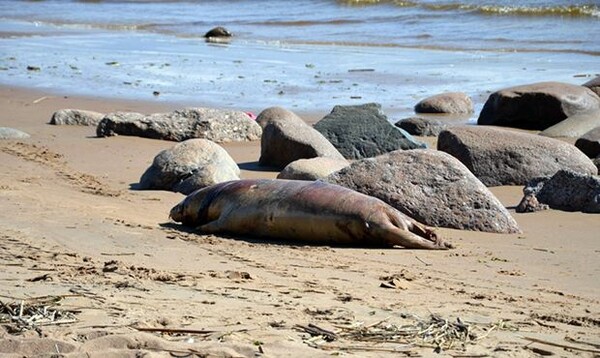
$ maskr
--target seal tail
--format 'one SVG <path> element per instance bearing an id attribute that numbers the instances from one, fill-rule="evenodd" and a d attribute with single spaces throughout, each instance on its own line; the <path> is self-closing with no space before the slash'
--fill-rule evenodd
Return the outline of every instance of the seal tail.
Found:
<path id="1" fill-rule="evenodd" d="M 439 249 L 443 250 L 453 248 L 453 246 L 439 237 L 435 231 L 428 227 L 403 214 L 398 216 L 394 215 L 388 217 L 393 224 L 388 235 L 390 238 L 388 239 L 392 245 L 397 245 L 412 249 Z"/>

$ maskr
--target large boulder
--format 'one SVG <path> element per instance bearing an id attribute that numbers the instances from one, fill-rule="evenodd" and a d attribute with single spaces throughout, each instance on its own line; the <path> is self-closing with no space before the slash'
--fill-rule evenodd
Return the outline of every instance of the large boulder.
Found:
<path id="1" fill-rule="evenodd" d="M 546 129 L 539 134 L 550 137 L 563 137 L 578 138 L 596 127 L 600 127 L 600 110 L 587 113 L 579 114 L 570 117 Z"/>
<path id="2" fill-rule="evenodd" d="M 600 95 L 600 76 L 597 76 L 597 77 L 583 84 L 582 86 L 584 86 L 588 88 L 598 95 L 599 97 Z"/>
<path id="3" fill-rule="evenodd" d="M 410 117 L 401 120 L 395 123 L 395 127 L 396 126 L 404 130 L 408 133 L 412 135 L 421 136 L 437 136 L 443 130 L 447 128 L 447 124 L 439 120 L 428 118 L 414 117 Z"/>
<path id="4" fill-rule="evenodd" d="M 279 179 L 304 180 L 312 181 L 326 178 L 328 176 L 332 173 L 344 168 L 350 164 L 347 160 L 343 159 L 342 160 L 323 157 L 315 157 L 317 158 L 305 159 L 299 159 L 289 164 L 281 171 L 277 177 Z"/>
<path id="5" fill-rule="evenodd" d="M 457 114 L 466 114 L 473 113 L 473 104 L 471 99 L 467 94 L 460 92 L 448 92 L 429 97 L 420 101 L 415 105 L 414 109 L 416 113 L 434 113 Z"/>
<path id="6" fill-rule="evenodd" d="M 168 113 L 158 113 L 147 115 L 131 112 L 118 112 L 109 114 L 102 119 L 97 128 L 97 136 L 102 137 L 117 135 L 125 135 L 176 141 L 182 141 L 194 138 L 202 138 L 217 142 L 247 141 L 258 140 L 261 135 L 261 127 L 245 113 L 240 111 L 214 109 L 210 108 L 188 108 Z"/>
<path id="7" fill-rule="evenodd" d="M 416 140 L 409 134 L 391 124 L 381 109 L 381 105 L 374 103 L 351 106 L 335 106 L 331 113 L 315 124 L 314 128 L 323 134 L 340 152 L 346 159 L 360 159 L 375 156 L 400 149 L 407 149 L 426 148 L 426 144 Z"/>
<path id="8" fill-rule="evenodd" d="M 574 146 L 568 143 L 555 139 L 532 134 L 497 128 L 470 126 L 461 126 L 447 129 L 440 134 L 438 138 L 437 148 L 452 155 L 462 162 L 477 177 L 487 186 L 512 185 L 523 185 L 528 181 L 536 177 L 552 175 L 562 169 L 569 169 L 586 174 L 597 174 L 597 169 L 588 157 Z"/>
<path id="9" fill-rule="evenodd" d="M 49 124 L 54 125 L 70 125 L 93 126 L 97 126 L 103 118 L 104 118 L 105 114 L 97 112 L 85 110 L 73 109 L 62 109 L 55 112 L 50 119 Z"/>
<path id="10" fill-rule="evenodd" d="M 600 125 L 586 133 L 575 141 L 575 146 L 579 149 L 590 158 L 594 158 L 600 156 Z"/>
<path id="11" fill-rule="evenodd" d="M 140 189 L 155 189 L 166 190 L 188 194 L 198 189 L 229 180 L 238 180 L 240 171 L 238 166 L 225 150 L 217 144 L 205 139 L 191 139 L 177 144 L 171 148 L 160 152 L 154 159 L 152 165 L 142 174 L 138 187 Z"/>
<path id="12" fill-rule="evenodd" d="M 344 160 L 343 156 L 337 150 L 322 134 L 307 124 L 299 117 L 292 112 L 281 108 L 271 108 L 262 112 L 258 117 L 258 121 L 263 127 L 263 131 L 261 141 L 261 155 L 259 161 L 260 165 L 282 168 L 299 159 L 305 159 L 317 157 L 326 157 L 340 160 Z"/>
<path id="13" fill-rule="evenodd" d="M 525 198 L 532 197 L 536 198 L 539 203 L 545 204 L 555 209 L 567 211 L 580 211 L 590 213 L 600 213 L 600 177 L 593 175 L 588 175 L 566 170 L 561 170 L 549 177 L 536 178 L 528 182 L 524 190 Z"/>
<path id="14" fill-rule="evenodd" d="M 21 139 L 28 138 L 31 136 L 30 135 L 20 130 L 8 127 L 0 127 L 0 139 Z"/>
<path id="15" fill-rule="evenodd" d="M 501 233 L 515 233 L 520 232 L 518 225 L 498 199 L 460 162 L 446 153 L 427 149 L 421 150 L 396 151 L 373 158 L 356 161 L 349 166 L 329 176 L 326 180 L 381 199 L 406 214 L 423 223 L 433 226 Z"/>
<path id="16" fill-rule="evenodd" d="M 586 87 L 556 82 L 544 82 L 508 88 L 492 93 L 485 104 L 478 119 L 478 124 L 504 126 L 518 128 L 543 130 L 560 122 L 568 117 L 600 109 L 600 97 Z"/>

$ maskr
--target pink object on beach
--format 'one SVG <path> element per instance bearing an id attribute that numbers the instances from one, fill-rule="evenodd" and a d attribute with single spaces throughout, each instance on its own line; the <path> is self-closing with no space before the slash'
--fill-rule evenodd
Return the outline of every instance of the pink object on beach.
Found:
<path id="1" fill-rule="evenodd" d="M 245 112 L 251 119 L 256 120 L 256 118 L 257 118 L 255 114 L 251 112 Z"/>

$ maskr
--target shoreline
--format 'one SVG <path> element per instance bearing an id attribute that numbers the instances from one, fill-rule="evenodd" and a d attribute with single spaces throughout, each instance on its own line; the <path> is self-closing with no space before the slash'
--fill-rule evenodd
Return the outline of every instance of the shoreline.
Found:
<path id="1" fill-rule="evenodd" d="M 60 345 L 61 351 L 100 354 L 107 351 L 131 354 L 125 343 L 153 342 L 145 347 L 173 344 L 177 350 L 199 349 L 203 352 L 234 352 L 238 356 L 255 356 L 261 349 L 268 356 L 327 357 L 333 352 L 309 347 L 303 340 L 308 337 L 294 327 L 311 323 L 332 331 L 341 325 L 386 320 L 393 323 L 406 323 L 405 314 L 426 317 L 433 313 L 453 321 L 476 322 L 490 325 L 503 321 L 482 340 L 441 354 L 450 354 L 536 356 L 533 348 L 549 351 L 558 356 L 574 353 L 560 348 L 522 340 L 522 336 L 563 343 L 565 335 L 593 343 L 600 334 L 600 297 L 597 235 L 600 225 L 597 215 L 550 210 L 520 215 L 509 209 L 524 233 L 507 235 L 440 229 L 435 230 L 458 247 L 445 252 L 317 246 L 195 234 L 169 222 L 168 212 L 184 195 L 162 191 L 138 191 L 130 189 L 160 150 L 173 146 L 175 142 L 124 136 L 95 138 L 95 127 L 54 126 L 46 124 L 53 112 L 64 107 L 102 111 L 127 110 L 143 112 L 168 111 L 176 108 L 151 102 L 107 100 L 0 86 L 0 125 L 21 129 L 32 135 L 28 139 L 0 142 L 0 159 L 4 169 L 0 174 L 0 248 L 0 285 L 7 288 L 5 300 L 47 296 L 65 296 L 57 307 L 78 308 L 77 321 L 71 324 L 41 327 L 46 336 L 40 338 L 33 330 L 17 336 L 0 327 L 0 354 L 21 355 L 56 353 L 55 344 Z M 252 167 L 260 153 L 260 141 L 222 145 L 238 164 L 245 164 L 241 178 L 274 178 L 277 173 Z M 133 327 L 183 328 L 215 331 L 213 335 L 138 333 Z M 522 187 L 491 187 L 504 206 L 511 208 L 520 201 Z M 398 352 L 355 351 L 365 357 L 396 356 Z M 399 287 L 391 289 L 380 286 L 386 277 L 394 277 Z M 424 356 L 433 355 L 431 347 L 411 347 Z M 335 341 L 341 347 L 354 347 L 357 341 Z M 582 357 L 592 357 L 592 353 L 581 352 Z"/>

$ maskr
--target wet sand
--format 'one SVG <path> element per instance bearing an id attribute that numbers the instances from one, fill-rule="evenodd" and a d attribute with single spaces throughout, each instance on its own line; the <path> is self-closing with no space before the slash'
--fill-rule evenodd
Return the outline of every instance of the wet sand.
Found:
<path id="1" fill-rule="evenodd" d="M 33 330 L 16 335 L 0 329 L 0 355 L 19 357 L 62 353 L 68 356 L 135 356 L 136 349 L 166 357 L 196 352 L 217 356 L 313 357 L 339 355 L 366 356 L 398 356 L 397 351 L 407 350 L 426 356 L 438 356 L 431 347 L 407 347 L 399 344 L 364 342 L 342 338 L 313 349 L 302 340 L 308 336 L 294 326 L 313 324 L 330 331 L 359 322 L 370 324 L 383 320 L 400 325 L 412 322 L 406 315 L 427 318 L 430 313 L 492 329 L 478 341 L 443 352 L 442 356 L 458 355 L 527 357 L 549 352 L 559 356 L 594 357 L 600 348 L 583 342 L 600 344 L 599 216 L 551 210 L 521 215 L 510 210 L 523 230 L 523 234 L 503 235 L 442 229 L 437 231 L 458 247 L 444 252 L 314 246 L 199 235 L 168 222 L 168 210 L 184 197 L 171 192 L 130 190 L 158 152 L 175 143 L 132 137 L 95 138 L 95 127 L 52 126 L 47 124 L 53 112 L 66 107 L 107 112 L 119 110 L 149 112 L 169 111 L 181 106 L 176 104 L 91 99 L 5 87 L 0 89 L 0 126 L 14 127 L 32 135 L 29 139 L 0 142 L 0 242 L 0 299 L 3 303 L 49 296 L 63 297 L 57 308 L 75 310 L 76 322 L 41 327 L 42 338 Z M 260 142 L 223 145 L 242 168 L 242 178 L 274 178 L 277 172 L 257 170 Z M 506 207 L 513 208 L 521 198 L 521 187 L 491 188 Z M 136 328 L 184 329 L 183 333 L 139 332 Z M 531 341 L 528 337 L 579 349 L 569 349 Z M 323 113 L 301 114 L 310 123 L 320 118 Z M 396 288 L 379 287 L 394 276 Z"/>

